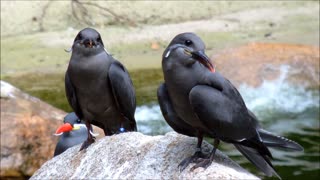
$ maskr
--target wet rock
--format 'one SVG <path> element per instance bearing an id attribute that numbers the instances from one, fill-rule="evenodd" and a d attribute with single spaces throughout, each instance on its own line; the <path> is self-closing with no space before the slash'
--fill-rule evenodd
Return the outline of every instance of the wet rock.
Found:
<path id="1" fill-rule="evenodd" d="M 287 80 L 291 83 L 305 86 L 307 88 L 318 89 L 320 84 L 319 79 L 319 47 L 304 45 L 283 44 L 275 43 L 251 43 L 244 46 L 234 48 L 225 50 L 220 53 L 213 56 L 212 58 L 217 66 L 217 70 L 230 80 L 237 86 L 243 83 L 245 83 L 251 86 L 256 87 L 260 85 L 265 80 L 273 80 L 279 77 L 280 73 L 280 66 L 289 66 L 289 72 L 287 78 Z"/>
<path id="2" fill-rule="evenodd" d="M 1 172 L 0 177 L 30 177 L 43 163 L 52 158 L 53 154 L 58 138 L 53 135 L 56 129 L 61 124 L 66 113 L 40 100 L 25 93 L 6 82 L 1 81 L 1 162 Z"/>
<path id="3" fill-rule="evenodd" d="M 168 133 L 163 136 L 149 136 L 136 132 L 131 132 L 102 138 L 93 144 L 86 150 L 78 152 L 79 146 L 71 148 L 64 153 L 46 162 L 30 179 L 86 179 L 90 178 L 95 179 L 259 179 L 245 170 L 218 150 L 214 161 L 211 166 L 206 169 L 200 168 L 190 172 L 190 169 L 194 164 L 189 165 L 181 174 L 178 169 L 178 164 L 185 158 L 192 155 L 194 153 L 197 141 L 196 138 L 187 137 L 173 132 Z M 206 153 L 210 152 L 212 146 L 205 142 L 202 147 Z"/>

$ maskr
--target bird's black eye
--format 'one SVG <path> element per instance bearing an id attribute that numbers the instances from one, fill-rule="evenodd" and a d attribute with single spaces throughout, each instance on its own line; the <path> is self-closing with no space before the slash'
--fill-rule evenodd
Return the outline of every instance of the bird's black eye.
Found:
<path id="1" fill-rule="evenodd" d="M 194 43 L 190 40 L 186 40 L 185 43 L 186 46 L 189 46 L 193 44 Z"/>
<path id="2" fill-rule="evenodd" d="M 98 37 L 97 41 L 100 42 L 101 42 L 101 37 Z"/>
<path id="3" fill-rule="evenodd" d="M 80 123 L 82 121 L 79 119 L 77 119 L 77 123 Z"/>

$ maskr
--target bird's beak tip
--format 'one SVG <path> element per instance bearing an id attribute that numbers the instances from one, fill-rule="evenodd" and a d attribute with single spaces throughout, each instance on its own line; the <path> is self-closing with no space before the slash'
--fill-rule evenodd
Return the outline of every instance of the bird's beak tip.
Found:
<path id="1" fill-rule="evenodd" d="M 195 52 L 191 52 L 193 58 L 200 62 L 202 64 L 212 72 L 215 72 L 215 67 L 212 63 L 210 59 L 204 52 L 205 51 L 193 51 Z"/>

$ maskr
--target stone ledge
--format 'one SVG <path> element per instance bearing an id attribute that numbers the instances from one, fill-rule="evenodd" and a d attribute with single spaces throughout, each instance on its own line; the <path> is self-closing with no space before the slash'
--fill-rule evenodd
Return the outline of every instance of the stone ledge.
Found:
<path id="1" fill-rule="evenodd" d="M 201 167 L 193 171 L 189 171 L 193 164 L 189 165 L 182 173 L 179 172 L 178 165 L 183 159 L 193 154 L 196 146 L 196 138 L 193 138 L 178 134 L 174 132 L 170 132 L 163 136 L 150 136 L 144 135 L 138 132 L 131 132 L 112 136 L 104 137 L 93 144 L 85 151 L 79 152 L 79 145 L 69 149 L 60 155 L 46 162 L 30 179 L 86 179 L 90 178 L 99 179 L 260 179 L 241 167 L 218 150 L 216 153 L 216 157 L 212 165 L 205 170 Z M 202 147 L 205 152 L 209 152 L 212 146 L 204 141 Z"/>

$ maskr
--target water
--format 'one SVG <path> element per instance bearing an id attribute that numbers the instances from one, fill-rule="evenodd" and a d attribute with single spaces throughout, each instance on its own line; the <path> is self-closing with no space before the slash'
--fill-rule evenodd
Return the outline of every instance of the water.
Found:
<path id="1" fill-rule="evenodd" d="M 244 84 L 238 88 L 248 108 L 254 112 L 264 128 L 279 135 L 282 135 L 301 144 L 305 150 L 304 152 L 294 152 L 275 150 L 271 149 L 274 159 L 272 162 L 276 170 L 283 179 L 299 179 L 303 178 L 310 179 L 318 179 L 320 168 L 320 161 L 319 144 L 320 140 L 319 127 L 319 91 L 311 90 L 307 90 L 304 86 L 298 85 L 294 85 L 287 83 L 287 78 L 290 67 L 286 66 L 282 66 L 280 75 L 278 79 L 271 81 L 264 81 L 259 87 L 254 88 Z M 159 107 L 156 103 L 137 107 L 136 115 L 139 131 L 152 135 L 163 134 L 172 130 L 165 122 L 160 111 Z M 247 169 L 261 177 L 267 179 L 262 173 L 257 171 L 254 166 L 250 163 L 231 145 L 223 143 L 220 149 L 234 160 Z"/>
<path id="2" fill-rule="evenodd" d="M 136 108 L 135 118 L 137 122 L 138 130 L 139 131 L 145 134 L 151 135 L 155 135 L 164 134 L 167 132 L 172 131 L 172 127 L 168 126 L 163 117 L 161 113 L 160 108 L 159 106 L 155 104 L 150 104 L 152 105 L 144 105 Z"/>

